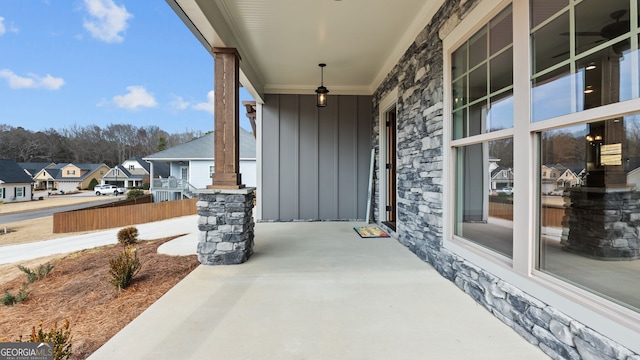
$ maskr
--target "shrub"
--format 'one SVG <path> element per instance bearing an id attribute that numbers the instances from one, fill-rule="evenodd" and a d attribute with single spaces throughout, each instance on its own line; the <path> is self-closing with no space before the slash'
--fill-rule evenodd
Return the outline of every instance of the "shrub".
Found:
<path id="1" fill-rule="evenodd" d="M 117 236 L 119 243 L 125 246 L 135 244 L 137 241 L 138 232 L 137 228 L 132 226 L 133 227 L 127 227 L 122 229 L 118 232 Z"/>
<path id="2" fill-rule="evenodd" d="M 37 272 L 21 265 L 16 266 L 27 275 L 27 283 L 29 284 L 42 279 L 46 277 L 51 271 L 55 266 L 47 262 L 45 265 L 39 265 Z"/>
<path id="3" fill-rule="evenodd" d="M 32 332 L 29 338 L 28 342 L 38 342 L 53 343 L 53 356 L 55 360 L 68 359 L 72 357 L 72 337 L 68 320 L 66 318 L 64 325 L 59 330 L 56 321 L 53 328 L 45 332 L 41 321 L 37 333 L 35 327 L 32 327 Z M 22 337 L 20 337 L 19 342 L 22 342 Z"/>
<path id="4" fill-rule="evenodd" d="M 109 259 L 110 268 L 109 273 L 111 277 L 110 282 L 120 290 L 126 288 L 130 283 L 132 279 L 139 271 L 141 267 L 141 264 L 137 255 L 136 249 L 128 247 L 116 257 Z"/>
<path id="5" fill-rule="evenodd" d="M 87 187 L 87 190 L 94 190 L 95 186 L 99 184 L 98 180 L 96 178 L 92 178 Z"/>
<path id="6" fill-rule="evenodd" d="M 130 199 L 140 197 L 145 195 L 143 190 L 137 189 L 131 189 L 127 194 L 127 198 Z"/>
<path id="7" fill-rule="evenodd" d="M 1 301 L 3 305 L 8 306 L 12 306 L 21 302 L 29 296 L 30 292 L 26 290 L 26 288 L 27 284 L 23 284 L 23 285 L 19 291 L 16 295 L 11 294 L 8 290 L 5 290 L 4 294 Z"/>

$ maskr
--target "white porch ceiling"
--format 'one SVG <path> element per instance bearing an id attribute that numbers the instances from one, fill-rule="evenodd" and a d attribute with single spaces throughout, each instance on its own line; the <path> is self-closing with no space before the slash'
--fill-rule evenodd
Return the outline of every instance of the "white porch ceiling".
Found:
<path id="1" fill-rule="evenodd" d="M 236 47 L 241 55 L 241 82 L 259 102 L 264 93 L 313 93 L 320 82 L 320 72 L 319 63 L 326 63 L 323 82 L 332 94 L 371 94 L 401 57 L 440 6 L 445 0 L 204 0 L 166 0 L 208 51 L 213 47 Z"/>

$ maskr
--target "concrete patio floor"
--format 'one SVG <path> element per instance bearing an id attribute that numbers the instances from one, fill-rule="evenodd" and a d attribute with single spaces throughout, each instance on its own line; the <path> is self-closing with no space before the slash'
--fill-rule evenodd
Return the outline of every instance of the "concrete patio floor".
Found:
<path id="1" fill-rule="evenodd" d="M 255 252 L 249 261 L 241 265 L 223 266 L 200 266 L 92 355 L 90 359 L 408 359 L 549 359 L 542 351 L 525 340 L 450 282 L 392 238 L 362 239 L 352 229 L 361 223 L 337 222 L 296 223 L 260 223 L 256 225 Z"/>

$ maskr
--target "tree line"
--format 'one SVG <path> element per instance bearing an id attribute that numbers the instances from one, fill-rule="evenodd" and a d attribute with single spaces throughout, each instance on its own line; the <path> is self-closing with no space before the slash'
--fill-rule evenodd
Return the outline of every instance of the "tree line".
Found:
<path id="1" fill-rule="evenodd" d="M 104 163 L 110 167 L 120 164 L 131 157 L 138 156 L 143 157 L 189 141 L 204 135 L 203 131 L 187 131 L 182 133 L 170 134 L 154 125 L 139 127 L 128 124 L 111 124 L 104 128 L 94 125 L 81 126 L 74 125 L 58 130 L 51 128 L 35 132 L 26 129 L 5 124 L 0 124 L 0 159 L 12 159 L 18 162 L 89 163 Z"/>

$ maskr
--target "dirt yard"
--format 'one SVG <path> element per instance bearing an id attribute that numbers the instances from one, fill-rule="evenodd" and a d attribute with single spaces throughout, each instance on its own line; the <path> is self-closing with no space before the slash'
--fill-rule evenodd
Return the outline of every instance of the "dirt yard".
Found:
<path id="1" fill-rule="evenodd" d="M 122 245 L 115 245 L 83 251 L 65 256 L 55 256 L 12 264 L 0 265 L 0 297 L 7 291 L 15 296 L 26 279 L 26 275 L 16 267 L 20 265 L 36 270 L 39 266 L 48 262 L 56 266 L 47 277 L 28 286 L 29 296 L 21 303 L 11 306 L 0 305 L 0 341 L 15 341 L 21 335 L 26 336 L 42 321 L 46 330 L 52 327 L 54 322 L 61 326 L 65 319 L 69 319 L 73 343 L 73 359 L 83 359 L 87 357 L 199 265 L 196 255 L 180 257 L 161 255 L 157 254 L 157 247 L 171 238 L 140 242 L 135 245 L 143 268 L 134 279 L 132 285 L 123 291 L 119 291 L 108 282 L 108 259 L 122 251 Z M 0 252 L 3 246 L 46 240 L 75 234 L 52 234 L 53 218 L 49 217 L 0 225 Z M 46 196 L 43 200 L 0 205 L 0 216 L 8 213 L 97 201 L 99 197 Z"/>

